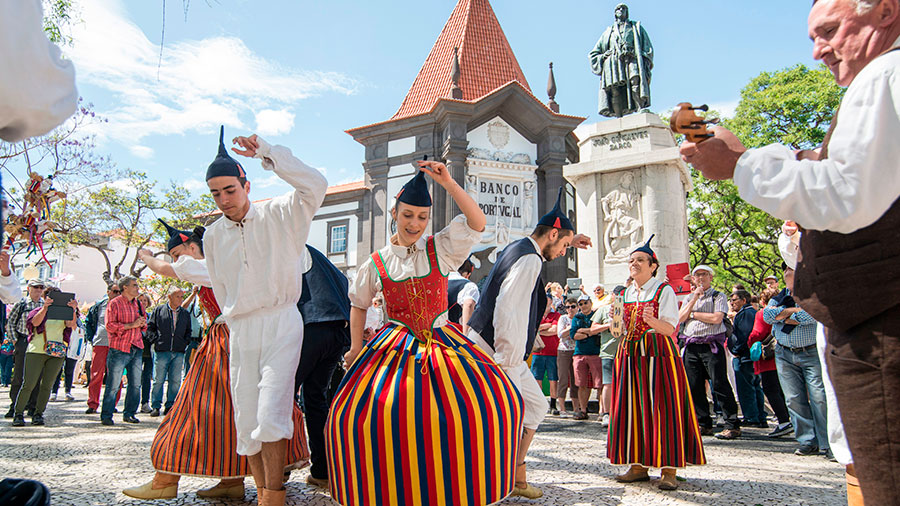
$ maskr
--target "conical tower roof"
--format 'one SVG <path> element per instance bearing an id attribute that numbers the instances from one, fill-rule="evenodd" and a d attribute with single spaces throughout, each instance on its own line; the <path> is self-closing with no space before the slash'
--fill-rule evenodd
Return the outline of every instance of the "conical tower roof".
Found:
<path id="1" fill-rule="evenodd" d="M 475 101 L 512 81 L 516 81 L 530 92 L 530 88 L 525 77 L 488 0 L 459 0 L 411 87 L 398 111 L 391 119 L 394 120 L 429 112 L 440 98 L 452 99 L 453 48 L 458 48 L 459 69 L 460 73 L 459 86 L 464 101 Z"/>

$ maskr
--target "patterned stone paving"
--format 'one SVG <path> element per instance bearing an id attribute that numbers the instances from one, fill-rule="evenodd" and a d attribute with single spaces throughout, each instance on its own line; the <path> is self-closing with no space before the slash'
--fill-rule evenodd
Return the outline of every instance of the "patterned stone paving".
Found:
<path id="1" fill-rule="evenodd" d="M 842 467 L 821 457 L 801 457 L 793 455 L 796 444 L 789 437 L 773 440 L 766 438 L 764 429 L 744 429 L 745 436 L 735 441 L 722 441 L 709 437 L 704 439 L 709 465 L 689 468 L 679 473 L 686 479 L 675 492 L 659 492 L 654 481 L 629 485 L 618 484 L 611 478 L 623 469 L 609 465 L 605 457 L 606 435 L 598 423 L 548 417 L 538 433 L 529 456 L 530 480 L 545 491 L 540 500 L 508 499 L 502 504 L 563 505 L 805 505 L 845 505 Z M 32 477 L 50 486 L 54 505 L 224 505 L 253 504 L 256 492 L 249 479 L 245 501 L 211 501 L 198 498 L 194 492 L 215 483 L 209 479 L 183 478 L 177 499 L 150 502 L 131 500 L 120 493 L 122 489 L 141 484 L 153 475 L 148 456 L 150 443 L 160 419 L 138 414 L 140 425 L 121 424 L 121 415 L 115 415 L 116 426 L 106 427 L 99 425 L 99 415 L 84 415 L 87 389 L 75 387 L 76 402 L 51 402 L 45 414 L 47 426 L 12 428 L 8 418 L 0 422 L 0 477 Z M 327 494 L 305 484 L 306 470 L 295 471 L 288 485 L 288 505 L 333 505 Z M 1 388 L 0 407 L 7 408 L 8 388 Z M 650 475 L 658 478 L 658 470 L 653 470 Z"/>

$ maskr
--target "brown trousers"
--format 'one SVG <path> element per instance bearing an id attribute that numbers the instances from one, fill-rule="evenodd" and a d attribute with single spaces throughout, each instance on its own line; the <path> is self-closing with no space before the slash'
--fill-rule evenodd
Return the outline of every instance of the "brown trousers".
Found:
<path id="1" fill-rule="evenodd" d="M 835 390 L 846 435 L 853 456 L 856 472 L 866 504 L 879 505 L 900 505 L 900 402 L 900 306 L 891 309 L 847 331 L 827 330 L 827 359 L 830 376 Z"/>

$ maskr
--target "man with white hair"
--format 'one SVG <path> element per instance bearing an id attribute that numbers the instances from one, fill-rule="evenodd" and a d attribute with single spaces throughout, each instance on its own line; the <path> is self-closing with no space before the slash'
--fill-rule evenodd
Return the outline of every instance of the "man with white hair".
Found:
<path id="1" fill-rule="evenodd" d="M 814 58 L 822 60 L 831 70 L 838 85 L 848 88 L 820 150 L 796 152 L 785 146 L 773 145 L 747 150 L 729 130 L 716 127 L 714 137 L 699 144 L 683 143 L 681 155 L 709 179 L 733 179 L 743 199 L 776 217 L 795 221 L 804 230 L 800 242 L 800 258 L 794 280 L 796 302 L 825 326 L 828 343 L 827 361 L 866 504 L 900 504 L 900 436 L 896 435 L 900 424 L 900 291 L 900 249 L 896 240 L 900 227 L 900 88 L 900 2 L 896 0 L 821 0 L 813 3 L 808 20 Z"/>
<path id="2" fill-rule="evenodd" d="M 185 350 L 191 340 L 192 321 L 188 312 L 182 305 L 184 301 L 184 290 L 176 286 L 167 293 L 168 303 L 160 305 L 154 309 L 148 321 L 147 334 L 153 345 L 153 367 L 152 406 L 151 417 L 159 416 L 162 403 L 164 383 L 168 383 L 163 415 L 167 413 L 173 405 L 181 385 Z"/>
<path id="3" fill-rule="evenodd" d="M 741 436 L 741 426 L 734 394 L 728 379 L 726 348 L 726 328 L 723 321 L 728 311 L 727 295 L 712 288 L 713 269 L 706 265 L 697 265 L 692 272 L 692 277 L 695 287 L 690 297 L 679 309 L 679 323 L 684 323 L 682 334 L 684 339 L 683 358 L 691 394 L 702 435 L 713 435 L 713 424 L 706 395 L 706 384 L 708 380 L 718 406 L 723 410 L 725 430 L 714 435 L 721 439 L 734 439 Z"/>

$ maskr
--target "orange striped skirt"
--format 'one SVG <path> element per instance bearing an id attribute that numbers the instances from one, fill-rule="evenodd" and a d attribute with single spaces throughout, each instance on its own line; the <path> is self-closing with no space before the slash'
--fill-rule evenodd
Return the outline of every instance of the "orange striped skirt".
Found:
<path id="1" fill-rule="evenodd" d="M 203 342 L 195 352 L 190 370 L 185 378 L 172 407 L 160 424 L 151 446 L 151 461 L 157 471 L 179 475 L 224 478 L 233 478 L 251 475 L 247 458 L 236 453 L 236 432 L 230 385 L 229 360 L 229 331 L 225 324 L 219 323 L 212 326 Z M 293 412 L 294 434 L 288 445 L 286 467 L 296 468 L 305 466 L 310 458 L 303 417 L 299 408 L 295 403 Z"/>

